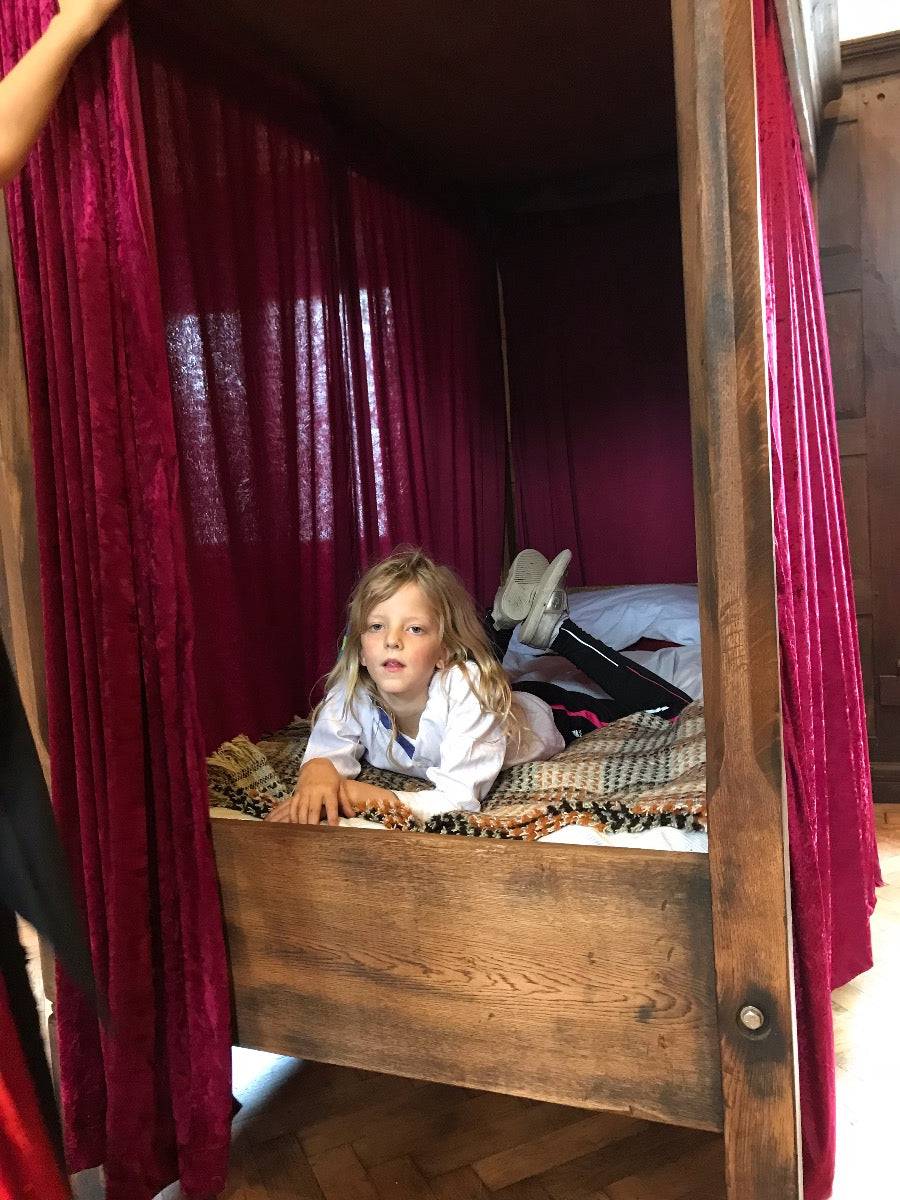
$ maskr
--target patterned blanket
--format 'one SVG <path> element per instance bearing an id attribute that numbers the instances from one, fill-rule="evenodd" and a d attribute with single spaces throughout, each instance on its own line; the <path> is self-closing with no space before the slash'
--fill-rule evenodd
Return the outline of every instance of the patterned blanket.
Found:
<path id="1" fill-rule="evenodd" d="M 391 828 L 415 831 L 531 840 L 573 823 L 602 830 L 634 832 L 656 826 L 673 825 L 681 829 L 706 830 L 705 737 L 702 701 L 689 705 L 677 720 L 670 722 L 646 713 L 634 714 L 579 739 L 550 760 L 504 768 L 477 813 L 453 812 L 419 822 L 401 800 L 374 804 L 357 814 Z M 208 760 L 210 803 L 260 818 L 293 790 L 310 730 L 310 722 L 297 718 L 285 729 L 254 744 L 242 735 L 222 745 Z M 359 779 L 396 791 L 419 791 L 432 785 L 402 774 L 377 769 L 364 762 Z"/>

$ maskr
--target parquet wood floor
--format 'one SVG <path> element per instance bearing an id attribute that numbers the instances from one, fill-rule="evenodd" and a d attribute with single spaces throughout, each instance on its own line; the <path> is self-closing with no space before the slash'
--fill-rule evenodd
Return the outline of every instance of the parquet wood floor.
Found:
<path id="1" fill-rule="evenodd" d="M 721 1139 L 715 1135 L 508 1097 L 235 1051 L 235 1090 L 244 1106 L 235 1121 L 231 1175 L 222 1200 L 607 1200 L 724 1200 Z M 876 968 L 834 995 L 838 1065 L 838 1169 L 834 1200 L 857 1200 L 884 1194 L 895 1177 L 891 1086 L 900 1075 L 900 1047 L 894 1035 L 896 998 L 900 991 L 900 809 L 881 808 L 877 817 L 885 883 L 873 922 Z M 78 1200 L 99 1200 L 102 1194 L 95 1181 L 83 1176 L 78 1182 Z M 158 1200 L 179 1200 L 180 1190 L 173 1186 Z"/>

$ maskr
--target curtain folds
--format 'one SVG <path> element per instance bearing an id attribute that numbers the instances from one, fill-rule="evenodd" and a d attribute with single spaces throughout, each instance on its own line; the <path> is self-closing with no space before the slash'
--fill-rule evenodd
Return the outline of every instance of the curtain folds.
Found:
<path id="1" fill-rule="evenodd" d="M 10 196 L 10 225 L 21 304 L 35 458 L 54 806 L 86 921 L 99 990 L 110 1006 L 105 1028 L 63 975 L 58 996 L 63 1108 L 70 1170 L 104 1164 L 109 1200 L 147 1200 L 178 1175 L 188 1196 L 207 1196 L 224 1184 L 230 1119 L 230 1021 L 226 963 L 206 804 L 204 748 L 240 731 L 255 734 L 307 709 L 313 684 L 334 661 L 344 600 L 360 570 L 399 541 L 413 540 L 453 563 L 483 600 L 493 593 L 502 553 L 505 448 L 494 273 L 490 257 L 466 224 L 355 172 L 326 136 L 316 148 L 288 130 L 289 105 L 273 93 L 261 108 L 228 88 L 212 65 L 191 79 L 156 47 L 135 48 L 123 16 L 79 59 L 44 136 Z M 6 70 L 25 52 L 56 9 L 51 0 L 10 0 L 0 11 L 0 53 Z"/>
<path id="2" fill-rule="evenodd" d="M 187 549 L 197 632 L 195 657 L 202 719 L 208 748 L 241 731 L 254 736 L 308 710 L 317 683 L 334 663 L 346 598 L 363 568 L 401 542 L 415 542 L 455 567 L 481 600 L 493 594 L 502 558 L 505 449 L 495 281 L 490 256 L 466 225 L 351 168 L 341 150 L 307 141 L 276 116 L 279 102 L 270 94 L 265 108 L 233 93 L 225 73 L 208 64 L 201 78 L 183 67 L 159 36 L 137 42 L 186 520 Z"/>
<path id="3" fill-rule="evenodd" d="M 835 1150 L 834 1053 L 830 992 L 872 965 L 869 919 L 880 879 L 875 841 L 862 680 L 839 466 L 835 413 L 814 216 L 772 0 L 755 0 L 759 145 L 774 501 L 774 521 L 792 885 L 805 1189 L 807 1200 L 823 1200 L 831 1194 Z"/>
<path id="4" fill-rule="evenodd" d="M 110 1008 L 106 1027 L 63 973 L 57 983 L 62 1092 L 69 1166 L 74 1171 L 104 1163 L 109 1200 L 147 1200 L 179 1174 L 189 1195 L 207 1195 L 224 1183 L 230 1119 L 230 1012 L 225 954 L 205 798 L 205 764 L 195 696 L 190 599 L 185 575 L 174 430 L 133 55 L 122 19 L 80 59 L 21 180 L 10 192 L 10 227 L 19 287 L 32 420 L 42 573 L 51 768 L 55 811 L 86 918 L 97 983 Z M 0 9 L 0 50 L 5 71 L 26 51 L 56 9 L 51 0 L 7 0 Z"/>
<path id="5" fill-rule="evenodd" d="M 500 254 L 507 328 L 512 420 L 512 444 L 519 541 L 552 556 L 565 546 L 574 552 L 568 580 L 573 584 L 624 584 L 696 581 L 690 411 L 684 320 L 679 207 L 675 192 L 581 211 L 518 217 L 504 232 Z"/>

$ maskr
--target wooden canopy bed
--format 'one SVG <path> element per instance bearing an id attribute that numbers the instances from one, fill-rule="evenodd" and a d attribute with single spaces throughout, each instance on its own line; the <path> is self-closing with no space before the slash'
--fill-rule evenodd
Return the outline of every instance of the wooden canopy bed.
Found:
<path id="1" fill-rule="evenodd" d="M 790 922 L 761 290 L 751 5 L 742 1 L 673 0 L 672 21 L 708 752 L 710 855 L 512 844 L 414 834 L 385 840 L 347 829 L 339 838 L 315 829 L 243 825 L 213 818 L 234 992 L 237 1040 L 243 1046 L 725 1131 L 728 1200 L 788 1200 L 801 1195 Z M 375 5 L 358 22 L 358 45 L 376 39 L 356 79 L 349 72 L 342 4 L 332 26 L 307 13 L 292 26 L 287 5 L 261 11 L 236 2 L 233 20 L 298 61 L 357 119 L 374 119 L 445 158 L 464 183 L 496 189 L 521 161 L 522 147 L 486 113 L 478 131 L 455 78 L 425 72 L 406 88 L 390 86 L 391 56 L 379 74 L 377 24 L 393 4 Z M 658 177 L 667 82 L 635 71 L 634 62 L 656 62 L 670 35 L 662 5 L 652 17 L 618 24 L 597 72 L 614 104 L 596 166 L 602 195 L 626 195 Z M 837 48 L 834 6 L 810 8 L 785 0 L 781 23 L 808 165 L 818 112 L 834 85 Z M 597 133 L 586 125 L 565 146 L 554 134 L 559 114 L 529 112 L 532 179 L 584 172 L 583 140 Z M 576 2 L 554 6 L 554 29 L 586 38 L 619 18 Z M 461 49 L 455 16 L 408 10 L 408 37 Z M 614 159 L 618 136 L 648 148 L 647 163 L 602 171 L 603 154 Z M 566 107 L 564 67 L 559 78 L 538 81 L 532 95 Z M 551 934 L 546 912 L 565 912 L 569 936 L 563 951 Z M 538 20 L 533 10 L 516 10 L 519 21 Z"/>
<path id="2" fill-rule="evenodd" d="M 216 37 L 238 44 L 246 37 L 302 68 L 356 121 L 376 123 L 435 160 L 460 184 L 501 204 L 529 205 L 552 192 L 561 205 L 574 202 L 566 179 L 591 177 L 594 197 L 641 195 L 675 167 L 669 130 L 677 129 L 708 761 L 709 855 L 534 845 L 412 834 L 384 839 L 361 833 L 212 821 L 226 927 L 238 1044 L 307 1058 L 645 1117 L 724 1133 L 728 1200 L 798 1200 L 801 1194 L 796 1051 L 764 337 L 752 18 L 750 0 L 683 0 L 619 10 L 573 0 L 552 4 L 551 31 L 570 45 L 600 47 L 594 71 L 570 78 L 566 56 L 523 92 L 535 101 L 518 128 L 502 110 L 486 111 L 474 79 L 493 71 L 498 95 L 513 84 L 517 63 L 491 59 L 490 6 L 472 7 L 462 23 L 453 6 L 276 3 L 233 0 L 217 12 Z M 838 73 L 835 5 L 785 0 L 778 6 L 796 109 L 810 169 L 816 123 Z M 471 78 L 443 74 L 439 57 L 402 80 L 394 69 L 406 48 L 377 41 L 379 25 L 401 13 L 410 44 L 452 47 L 447 59 L 472 55 Z M 508 17 L 546 38 L 541 6 L 510 6 Z M 198 28 L 213 28 L 204 5 L 187 3 L 183 18 Z M 547 912 L 566 913 L 566 945 L 553 938 Z M 586 121 L 561 138 L 561 125 L 580 110 Z M 674 108 L 670 74 L 656 69 L 670 54 L 674 47 Z M 586 102 L 595 81 L 608 113 Z"/>

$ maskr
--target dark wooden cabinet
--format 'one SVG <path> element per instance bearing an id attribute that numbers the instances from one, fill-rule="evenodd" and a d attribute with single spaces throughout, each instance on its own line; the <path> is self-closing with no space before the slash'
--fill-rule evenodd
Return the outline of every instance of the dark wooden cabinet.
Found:
<path id="1" fill-rule="evenodd" d="M 818 195 L 822 272 L 832 359 L 841 461 L 864 677 L 875 799 L 900 802 L 900 339 L 900 32 L 845 45 L 843 57 L 844 96 L 830 107 L 820 142 Z"/>

